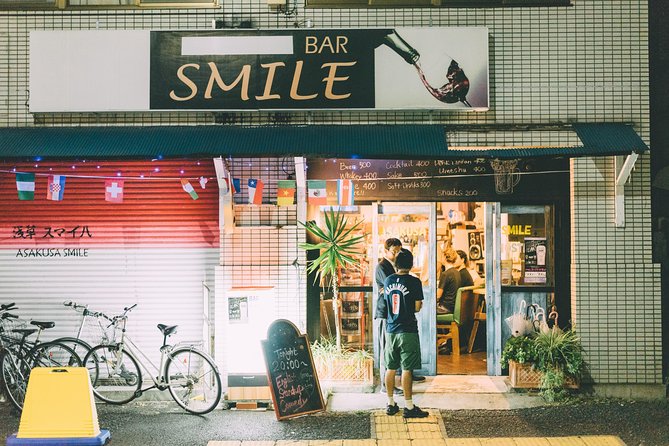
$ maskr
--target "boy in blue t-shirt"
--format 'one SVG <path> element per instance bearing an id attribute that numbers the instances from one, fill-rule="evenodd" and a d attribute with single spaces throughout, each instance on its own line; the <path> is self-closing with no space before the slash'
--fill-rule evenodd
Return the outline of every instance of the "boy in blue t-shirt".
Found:
<path id="1" fill-rule="evenodd" d="M 395 381 L 396 369 L 402 368 L 402 384 L 406 406 L 403 412 L 403 418 L 422 418 L 430 415 L 413 404 L 412 397 L 412 370 L 421 368 L 420 344 L 418 334 L 418 325 L 415 315 L 422 308 L 423 298 L 422 284 L 420 279 L 409 274 L 413 264 L 413 256 L 410 251 L 403 249 L 397 255 L 395 262 L 397 272 L 386 278 L 384 285 L 384 295 L 386 306 L 386 346 L 384 358 L 387 369 L 385 377 L 386 391 L 388 398 L 387 415 L 394 415 L 400 411 L 394 400 L 393 390 Z"/>

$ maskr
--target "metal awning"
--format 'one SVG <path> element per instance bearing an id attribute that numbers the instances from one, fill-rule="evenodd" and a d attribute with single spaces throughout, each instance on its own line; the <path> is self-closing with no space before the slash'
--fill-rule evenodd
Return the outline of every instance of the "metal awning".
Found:
<path id="1" fill-rule="evenodd" d="M 448 125 L 342 125 L 274 126 L 245 127 L 221 125 L 193 126 L 94 127 L 28 127 L 0 129 L 0 155 L 4 158 L 99 158 L 103 159 L 198 157 L 251 157 L 290 156 L 354 158 L 401 159 L 519 158 L 563 156 L 567 157 L 621 155 L 644 152 L 649 149 L 630 125 L 616 123 L 609 124 L 571 124 L 583 145 L 574 147 L 505 147 L 467 148 L 449 147 L 446 134 L 450 131 Z"/>

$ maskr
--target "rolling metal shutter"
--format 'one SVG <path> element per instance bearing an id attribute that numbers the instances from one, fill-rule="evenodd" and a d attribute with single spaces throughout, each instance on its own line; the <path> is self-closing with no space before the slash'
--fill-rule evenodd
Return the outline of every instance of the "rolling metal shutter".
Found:
<path id="1" fill-rule="evenodd" d="M 45 333 L 43 339 L 76 334 L 79 316 L 61 304 L 67 299 L 90 305 L 91 309 L 117 315 L 126 306 L 138 303 L 128 322 L 128 334 L 153 360 L 158 358 L 162 337 L 155 324 L 179 325 L 178 333 L 170 341 L 204 341 L 206 336 L 206 299 L 208 292 L 213 301 L 214 273 L 219 253 L 218 210 L 218 193 L 212 160 L 156 160 L 152 161 L 68 161 L 8 164 L 0 165 L 0 303 L 17 302 L 21 317 L 56 321 L 56 328 Z M 18 201 L 15 172 L 35 172 L 35 197 L 33 201 Z M 66 176 L 63 201 L 53 201 L 45 199 L 49 174 Z M 124 179 L 124 203 L 105 202 L 105 183 L 107 179 Z M 182 188 L 181 178 L 187 178 L 199 197 L 196 201 Z M 204 189 L 200 186 L 200 177 L 208 179 Z M 96 331 L 87 329 L 84 336 L 89 337 Z"/>

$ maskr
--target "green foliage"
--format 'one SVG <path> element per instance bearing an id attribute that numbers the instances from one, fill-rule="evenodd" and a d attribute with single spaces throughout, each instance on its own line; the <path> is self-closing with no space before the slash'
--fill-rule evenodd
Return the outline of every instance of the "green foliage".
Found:
<path id="1" fill-rule="evenodd" d="M 315 360 L 321 360 L 330 363 L 336 360 L 346 360 L 355 363 L 362 363 L 366 360 L 372 358 L 372 355 L 368 352 L 364 350 L 349 350 L 337 348 L 336 342 L 337 341 L 331 338 L 321 337 L 321 339 L 314 342 L 311 347 L 312 353 Z"/>
<path id="2" fill-rule="evenodd" d="M 360 262 L 359 258 L 360 252 L 355 248 L 365 239 L 364 235 L 360 236 L 354 235 L 362 223 L 362 220 L 347 228 L 349 222 L 344 214 L 331 208 L 330 211 L 325 211 L 325 228 L 320 228 L 315 221 L 299 222 L 308 232 L 321 240 L 319 243 L 300 243 L 299 248 L 306 250 L 319 250 L 319 257 L 308 263 L 307 271 L 310 273 L 315 271 L 319 273 L 325 284 L 332 287 L 333 297 L 333 310 L 335 318 L 338 322 L 339 282 L 339 272 L 341 268 L 359 267 Z M 340 326 L 336 323 L 336 348 L 341 350 L 341 339 Z"/>
<path id="3" fill-rule="evenodd" d="M 551 368 L 543 372 L 540 383 L 541 395 L 548 402 L 556 402 L 564 400 L 569 395 L 565 388 L 566 379 L 563 371 L 558 369 Z"/>
<path id="4" fill-rule="evenodd" d="M 501 357 L 502 367 L 508 368 L 508 361 L 512 360 L 521 363 L 532 363 L 533 367 L 543 373 L 540 384 L 540 391 L 545 400 L 549 402 L 563 401 L 569 393 L 565 389 L 565 383 L 568 377 L 579 381 L 583 374 L 586 366 L 583 357 L 583 351 L 580 340 L 573 329 L 565 331 L 558 329 L 552 329 L 546 332 L 539 333 L 531 337 L 523 336 L 510 338 L 506 343 Z"/>
<path id="5" fill-rule="evenodd" d="M 523 336 L 518 337 L 512 337 L 508 339 L 504 347 L 501 358 L 501 364 L 503 368 L 508 368 L 509 359 L 519 363 L 534 362 L 534 338 Z"/>
<path id="6" fill-rule="evenodd" d="M 535 356 L 534 361 L 538 369 L 545 372 L 555 369 L 562 371 L 565 375 L 579 379 L 584 369 L 583 350 L 579 338 L 573 329 L 563 331 L 558 329 L 538 334 L 534 341 L 535 349 Z"/>
<path id="7" fill-rule="evenodd" d="M 358 236 L 352 235 L 361 225 L 363 221 L 359 221 L 347 229 L 348 222 L 347 217 L 338 210 L 331 209 L 325 212 L 325 228 L 320 228 L 315 221 L 299 222 L 308 232 L 322 241 L 318 243 L 300 243 L 300 248 L 306 250 L 318 249 L 320 253 L 318 258 L 310 262 L 307 269 L 310 273 L 316 271 L 324 278 L 329 281 L 330 286 L 337 288 L 338 284 L 337 280 L 339 269 L 358 266 L 360 252 L 356 249 L 358 244 L 364 240 L 364 236 Z"/>

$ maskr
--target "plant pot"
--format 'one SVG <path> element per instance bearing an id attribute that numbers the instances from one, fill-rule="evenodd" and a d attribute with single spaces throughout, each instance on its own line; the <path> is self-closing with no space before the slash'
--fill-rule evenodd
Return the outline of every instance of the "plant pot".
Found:
<path id="1" fill-rule="evenodd" d="M 539 370 L 533 368 L 531 363 L 518 363 L 514 361 L 509 361 L 509 376 L 512 388 L 516 388 L 539 389 L 540 385 L 542 374 Z M 578 383 L 573 377 L 566 377 L 565 388 L 576 389 L 580 387 Z"/>
<path id="2" fill-rule="evenodd" d="M 365 383 L 373 384 L 373 358 L 368 358 L 361 360 L 357 358 L 353 359 L 334 359 L 330 361 L 319 360 L 315 360 L 315 365 L 319 379 L 325 381 L 341 381 Z"/>

